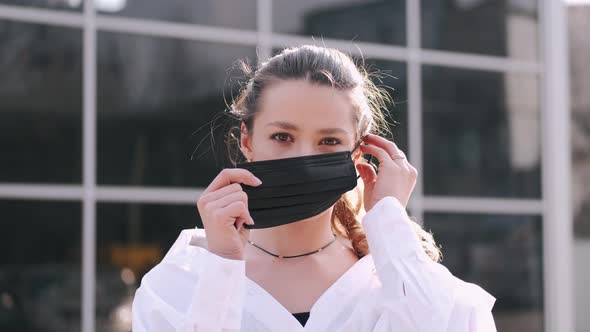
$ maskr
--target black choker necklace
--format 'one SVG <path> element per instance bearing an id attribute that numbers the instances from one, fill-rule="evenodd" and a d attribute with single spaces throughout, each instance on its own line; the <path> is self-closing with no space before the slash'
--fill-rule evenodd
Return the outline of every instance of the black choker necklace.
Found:
<path id="1" fill-rule="evenodd" d="M 248 240 L 248 242 L 257 248 L 275 257 L 280 258 L 292 258 L 304 256 L 313 254 L 321 251 L 326 248 L 333 243 L 336 239 L 336 235 L 334 233 L 334 238 L 328 243 L 322 247 L 317 250 L 308 253 L 290 256 L 286 256 L 278 255 L 272 253 L 260 247 L 252 242 L 253 241 Z"/>

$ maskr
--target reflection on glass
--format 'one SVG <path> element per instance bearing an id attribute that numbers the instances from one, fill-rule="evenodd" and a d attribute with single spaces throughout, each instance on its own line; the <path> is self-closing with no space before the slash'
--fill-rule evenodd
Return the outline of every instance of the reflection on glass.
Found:
<path id="1" fill-rule="evenodd" d="M 218 174 L 223 164 L 219 156 L 211 153 L 211 137 L 206 136 L 214 116 L 225 109 L 243 80 L 234 64 L 237 59 L 247 59 L 252 65 L 256 60 L 255 48 L 248 47 L 106 33 L 98 33 L 98 157 L 97 175 L 99 184 L 174 186 L 206 186 Z M 220 149 L 224 146 L 221 138 L 217 138 L 215 147 Z M 192 161 L 190 155 L 199 147 Z"/>
<path id="2" fill-rule="evenodd" d="M 2 77 L 0 81 L 0 148 L 2 155 L 0 165 L 0 182 L 48 182 L 81 183 L 81 104 L 82 85 L 81 62 L 81 31 L 74 29 L 5 21 L 0 21 L 0 44 L 2 48 L 0 55 L 0 70 Z"/>
<path id="3" fill-rule="evenodd" d="M 256 26 L 257 0 L 203 0 L 195 1 L 173 0 L 160 1 L 156 0 L 95 0 L 95 4 L 99 14 L 107 14 L 135 18 L 160 20 L 178 23 L 190 23 L 252 30 L 256 30 Z"/>
<path id="4" fill-rule="evenodd" d="M 542 217 L 529 216 L 426 213 L 424 223 L 425 229 L 431 230 L 437 243 L 442 246 L 443 259 L 442 263 L 455 275 L 465 281 L 476 283 L 497 298 L 493 311 L 498 331 L 509 332 L 543 331 L 543 293 L 542 270 Z"/>
<path id="5" fill-rule="evenodd" d="M 504 1 L 488 0 L 442 0 L 438 1 L 421 1 L 421 19 L 422 47 L 426 48 L 489 55 L 502 56 L 524 60 L 538 60 L 538 35 L 537 0 L 508 0 Z"/>
<path id="6" fill-rule="evenodd" d="M 83 7 L 83 0 L 0 0 L 0 4 L 7 5 L 13 5 L 27 7 L 35 7 L 53 9 L 59 10 L 76 11 L 81 11 Z M 117 0 L 95 0 L 101 2 L 115 1 Z"/>
<path id="7" fill-rule="evenodd" d="M 131 330 L 131 305 L 135 291 L 139 285 L 143 276 L 154 266 L 159 263 L 177 238 L 182 230 L 197 227 L 203 228 L 196 206 L 153 205 L 133 204 L 128 205 L 106 203 L 97 205 L 97 253 L 96 322 L 97 332 L 122 332 Z"/>
<path id="8" fill-rule="evenodd" d="M 0 233 L 0 310 L 0 331 L 57 332 L 72 332 L 80 330 L 81 318 L 81 237 L 81 203 L 22 201 L 0 201 L 0 219 L 4 228 Z"/>
<path id="9" fill-rule="evenodd" d="M 401 0 L 389 1 L 359 0 L 324 0 L 320 1 L 312 0 L 299 1 L 281 0 L 274 0 L 273 5 L 273 31 L 283 33 L 303 35 L 309 35 L 320 38 L 331 38 L 357 42 L 358 41 L 400 45 L 406 42 L 406 34 L 405 1 Z"/>
<path id="10" fill-rule="evenodd" d="M 425 66 L 423 70 L 423 141 L 424 165 L 423 174 L 426 194 L 439 195 L 513 197 L 526 198 L 539 198 L 541 193 L 541 176 L 540 117 L 538 81 L 534 75 L 515 73 L 508 74 L 492 72 Z"/>

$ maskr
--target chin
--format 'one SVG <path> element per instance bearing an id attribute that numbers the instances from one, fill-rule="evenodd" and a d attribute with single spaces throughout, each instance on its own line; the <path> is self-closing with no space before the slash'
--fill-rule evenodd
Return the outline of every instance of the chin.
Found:
<path id="1" fill-rule="evenodd" d="M 331 215 L 334 206 L 332 206 L 327 209 L 319 214 L 309 218 L 301 220 L 302 221 L 314 221 L 319 220 L 323 218 L 327 215 Z"/>

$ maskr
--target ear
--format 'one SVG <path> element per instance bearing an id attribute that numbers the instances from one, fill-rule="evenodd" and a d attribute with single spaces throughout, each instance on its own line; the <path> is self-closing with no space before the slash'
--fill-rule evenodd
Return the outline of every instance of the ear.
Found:
<path id="1" fill-rule="evenodd" d="M 360 162 L 364 161 L 361 154 L 360 154 L 355 151 L 352 156 L 352 160 L 355 165 L 359 163 Z"/>
<path id="2" fill-rule="evenodd" d="M 359 161 L 365 161 L 363 157 L 362 159 L 363 154 L 360 148 L 360 146 L 355 145 L 356 147 L 355 151 L 352 154 L 352 158 L 354 162 L 355 163 L 357 163 Z M 361 142 L 355 143 L 361 146 L 363 143 L 361 138 Z"/>
<path id="3" fill-rule="evenodd" d="M 240 148 L 243 154 L 249 162 L 253 159 L 253 154 L 251 146 L 251 140 L 252 138 L 246 127 L 246 125 L 242 121 L 240 128 L 241 133 L 240 136 Z"/>
<path id="4" fill-rule="evenodd" d="M 361 149 L 357 149 L 357 150 L 353 152 L 352 157 L 352 158 L 355 163 L 358 162 L 361 158 L 363 154 L 362 153 L 360 150 Z"/>

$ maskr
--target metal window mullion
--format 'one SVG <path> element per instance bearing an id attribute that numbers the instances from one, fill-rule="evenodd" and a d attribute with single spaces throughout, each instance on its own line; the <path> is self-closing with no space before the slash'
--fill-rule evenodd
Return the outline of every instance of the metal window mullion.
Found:
<path id="1" fill-rule="evenodd" d="M 565 6 L 562 1 L 552 0 L 541 0 L 539 4 L 541 58 L 543 68 L 541 76 L 542 96 L 541 108 L 542 160 L 543 226 L 543 244 L 545 332 L 574 332 L 573 301 L 573 272 L 572 251 L 573 243 L 571 194 L 571 164 L 569 76 L 567 21 Z"/>
<path id="2" fill-rule="evenodd" d="M 96 58 L 97 51 L 96 38 L 97 37 L 95 14 L 93 1 L 84 1 L 83 52 L 83 69 L 82 73 L 83 79 L 83 141 L 82 150 L 83 158 L 83 210 L 82 220 L 83 224 L 82 231 L 82 318 L 81 331 L 86 332 L 94 332 L 96 319 L 95 314 L 96 266 L 96 158 Z"/>
<path id="3" fill-rule="evenodd" d="M 529 199 L 486 197 L 436 196 L 428 195 L 422 197 L 422 207 L 428 211 L 462 213 L 506 214 L 525 215 L 543 215 L 543 201 L 539 199 Z M 189 188 L 185 187 L 162 187 L 97 185 L 94 189 L 95 202 L 165 204 L 182 205 L 193 205 L 204 190 L 204 187 Z M 65 185 L 25 184 L 0 184 L 0 198 L 7 199 L 49 200 L 68 201 L 81 201 L 84 197 L 84 187 L 80 185 Z"/>
<path id="4" fill-rule="evenodd" d="M 273 32 L 271 38 L 272 47 L 286 47 L 304 44 L 311 44 L 329 47 L 336 48 L 354 56 L 358 56 L 363 55 L 364 57 L 378 59 L 396 61 L 408 61 L 407 48 L 402 46 L 387 45 L 358 41 L 351 42 L 346 40 L 327 38 L 320 36 L 307 36 L 279 33 Z"/>
<path id="5" fill-rule="evenodd" d="M 195 206 L 197 200 L 206 188 L 202 187 L 192 188 L 181 188 L 141 187 L 119 186 L 97 186 L 96 191 L 96 201 L 101 202 L 126 203 L 149 203 L 161 205 L 163 204 L 186 205 L 191 205 Z"/>
<path id="6" fill-rule="evenodd" d="M 83 188 L 81 185 L 53 184 L 39 184 L 17 183 L 11 184 L 0 184 L 0 198 L 5 199 L 25 199 L 36 200 L 41 199 L 45 200 L 66 201 L 75 201 L 80 202 L 83 197 Z"/>
<path id="7" fill-rule="evenodd" d="M 95 17 L 97 30 L 104 31 L 141 35 L 151 37 L 160 37 L 180 39 L 194 41 L 199 41 L 240 45 L 257 45 L 258 41 L 257 31 L 229 28 L 208 26 L 188 23 L 178 23 L 166 21 L 148 19 L 121 17 L 117 17 L 105 15 L 98 15 Z"/>
<path id="8" fill-rule="evenodd" d="M 81 28 L 83 25 L 84 16 L 80 13 L 75 13 L 56 10 L 32 8 L 26 8 L 21 6 L 9 5 L 4 5 L 0 4 L 0 19 L 4 19 L 13 21 L 29 23 L 37 23 L 46 24 L 54 26 L 74 27 Z"/>
<path id="9" fill-rule="evenodd" d="M 98 30 L 149 36 L 175 38 L 196 41 L 201 41 L 242 45 L 261 45 L 261 58 L 271 54 L 272 47 L 283 47 L 305 43 L 318 43 L 310 37 L 288 34 L 272 33 L 272 0 L 258 0 L 259 7 L 257 12 L 258 30 L 254 31 L 186 23 L 178 23 L 160 20 L 100 15 L 95 16 L 95 23 Z M 525 61 L 504 57 L 417 48 L 415 49 L 423 64 L 437 65 L 458 68 L 504 72 L 538 73 L 542 69 L 537 61 Z M 29 8 L 7 5 L 0 5 L 0 19 L 15 21 L 63 26 L 81 27 L 85 17 L 78 13 L 69 13 L 58 10 Z M 322 42 L 331 47 L 335 47 L 356 55 L 360 52 L 358 48 L 362 49 L 363 55 L 371 58 L 395 61 L 407 61 L 416 54 L 409 54 L 407 47 L 366 42 L 357 42 L 353 45 L 350 41 L 322 38 Z M 408 27 L 417 27 L 418 30 L 408 29 L 408 35 L 414 34 L 419 38 L 419 11 L 419 4 L 418 0 L 408 1 L 407 11 L 413 18 L 409 16 L 407 21 Z"/>
<path id="10" fill-rule="evenodd" d="M 504 57 L 476 54 L 464 53 L 449 51 L 423 49 L 419 51 L 422 63 L 432 65 L 466 69 L 482 70 L 498 72 L 507 72 L 535 74 L 539 73 L 542 69 L 540 65 L 537 61 L 531 61 L 521 60 Z"/>
<path id="11" fill-rule="evenodd" d="M 422 93 L 420 43 L 420 0 L 406 0 L 406 35 L 408 51 L 407 68 L 408 108 L 408 147 L 409 161 L 418 171 L 419 175 L 409 203 L 411 213 L 419 222 L 423 222 L 424 212 L 424 208 L 423 204 L 424 196 L 422 171 L 423 167 L 422 152 Z"/>
<path id="12" fill-rule="evenodd" d="M 543 202 L 539 199 L 492 198 L 460 197 L 454 196 L 425 196 L 423 199 L 423 208 L 429 212 L 462 213 L 471 213 L 513 215 L 542 215 L 543 211 Z"/>
<path id="13" fill-rule="evenodd" d="M 258 58 L 258 62 L 265 60 L 272 55 L 272 45 L 271 41 L 272 31 L 272 0 L 257 0 L 257 18 L 258 40 L 258 48 L 257 52 Z"/>

